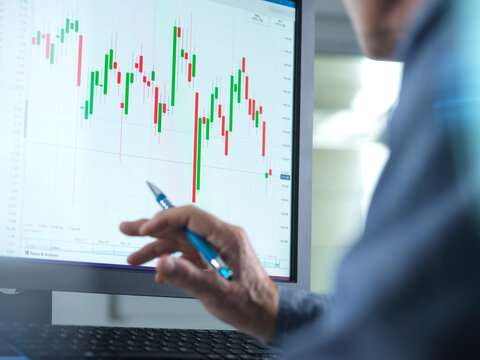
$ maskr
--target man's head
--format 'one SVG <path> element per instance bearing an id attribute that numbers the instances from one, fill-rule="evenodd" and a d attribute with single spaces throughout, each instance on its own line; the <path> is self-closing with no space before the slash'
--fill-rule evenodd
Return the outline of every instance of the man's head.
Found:
<path id="1" fill-rule="evenodd" d="M 419 11 L 421 6 L 430 0 L 343 0 L 352 21 L 360 44 L 365 54 L 373 58 L 384 59 L 390 59 L 394 56 L 394 52 L 399 40 L 415 14 Z"/>

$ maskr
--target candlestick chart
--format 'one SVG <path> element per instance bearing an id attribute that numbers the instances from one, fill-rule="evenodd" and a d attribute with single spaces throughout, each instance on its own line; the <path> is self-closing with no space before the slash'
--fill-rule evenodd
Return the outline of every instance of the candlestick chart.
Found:
<path id="1" fill-rule="evenodd" d="M 251 88 L 252 80 L 246 71 L 247 60 L 244 56 L 239 61 L 238 71 L 229 75 L 230 82 L 227 86 L 227 99 L 223 104 L 219 96 L 219 86 L 212 86 L 212 93 L 202 94 L 195 90 L 194 82 L 197 75 L 197 54 L 185 49 L 183 40 L 191 29 L 184 28 L 182 37 L 182 26 L 172 26 L 171 84 L 163 92 L 154 66 L 150 72 L 145 69 L 147 59 L 140 53 L 135 57 L 134 68 L 128 70 L 130 63 L 126 66 L 116 60 L 116 49 L 106 49 L 104 56 L 104 63 L 91 66 L 92 70 L 82 78 L 82 57 L 84 38 L 81 31 L 79 20 L 67 18 L 59 33 L 55 35 L 38 29 L 32 39 L 32 45 L 41 47 L 45 54 L 45 61 L 54 66 L 56 57 L 55 50 L 65 44 L 65 37 L 74 36 L 77 43 L 76 47 L 78 56 L 76 86 L 88 88 L 88 94 L 81 107 L 83 120 L 87 120 L 94 115 L 95 94 L 106 96 L 112 95 L 118 98 L 118 105 L 126 117 L 129 113 L 129 109 L 136 104 L 130 102 L 131 91 L 147 91 L 154 114 L 152 120 L 156 127 L 155 132 L 162 134 L 162 123 L 168 119 L 169 112 L 176 106 L 182 106 L 176 102 L 175 95 L 180 82 L 192 84 L 189 90 L 195 96 L 194 125 L 192 203 L 196 203 L 196 193 L 201 187 L 201 171 L 202 149 L 202 143 L 212 141 L 210 134 L 213 130 L 212 125 L 216 121 L 222 124 L 216 129 L 221 132 L 224 144 L 224 155 L 229 156 L 229 143 L 234 135 L 234 121 L 243 121 L 251 119 L 256 129 L 260 129 L 261 145 L 258 150 L 258 156 L 265 158 L 267 149 L 267 121 L 263 119 L 263 107 L 260 100 L 253 97 Z M 248 103 L 248 117 L 237 110 L 235 104 Z M 202 105 L 199 98 L 206 99 L 202 111 L 208 115 L 199 118 L 199 112 Z M 267 168 L 264 174 L 266 179 L 272 176 L 272 169 Z M 122 91 L 117 93 L 109 87 L 115 86 L 122 87 Z M 185 73 L 179 74 L 179 68 L 185 68 Z M 100 88 L 100 92 L 96 92 L 95 88 Z M 244 116 L 238 120 L 237 115 Z"/>
<path id="2" fill-rule="evenodd" d="M 112 231 L 124 220 L 151 216 L 158 208 L 144 181 L 156 183 L 176 205 L 196 204 L 224 220 L 242 225 L 253 240 L 255 249 L 271 276 L 288 276 L 290 263 L 293 135 L 294 34 L 295 12 L 289 8 L 262 1 L 249 3 L 202 0 L 153 1 L 55 1 L 15 0 L 0 8 L 8 20 L 2 34 L 19 34 L 0 38 L 0 60 L 5 87 L 0 86 L 0 101 L 10 128 L 0 134 L 0 156 L 11 156 L 11 162 L 0 182 L 12 183 L 8 203 L 12 224 L 4 226 L 6 236 L 12 239 L 6 253 L 44 259 L 125 265 L 125 256 L 144 245 L 146 240 L 133 239 Z"/>

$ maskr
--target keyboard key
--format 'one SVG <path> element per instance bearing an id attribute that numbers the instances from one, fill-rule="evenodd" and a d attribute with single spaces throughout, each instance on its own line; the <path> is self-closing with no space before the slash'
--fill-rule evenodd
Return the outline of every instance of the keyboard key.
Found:
<path id="1" fill-rule="evenodd" d="M 118 357 L 122 359 L 139 359 L 146 358 L 151 359 L 155 358 L 165 360 L 202 360 L 204 359 L 203 355 L 199 354 L 188 354 L 180 353 L 182 354 L 162 353 L 155 353 L 151 354 L 139 353 L 127 353 L 123 354 L 118 354 Z"/>

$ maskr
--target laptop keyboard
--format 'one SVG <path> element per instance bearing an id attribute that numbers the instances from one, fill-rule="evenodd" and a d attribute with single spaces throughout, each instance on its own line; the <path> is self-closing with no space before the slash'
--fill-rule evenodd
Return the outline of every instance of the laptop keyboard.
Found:
<path id="1" fill-rule="evenodd" d="M 134 328 L 100 327 L 22 324 L 0 324 L 0 338 L 6 340 L 17 350 L 31 359 L 74 358 L 119 359 L 245 359 L 272 359 L 278 356 L 273 351 L 257 340 L 251 337 L 235 331 L 197 330 Z"/>

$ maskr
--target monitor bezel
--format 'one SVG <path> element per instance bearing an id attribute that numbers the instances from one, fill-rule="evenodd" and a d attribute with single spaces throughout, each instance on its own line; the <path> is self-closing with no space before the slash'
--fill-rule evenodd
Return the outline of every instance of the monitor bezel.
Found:
<path id="1" fill-rule="evenodd" d="M 295 78 L 294 93 L 294 128 L 292 176 L 292 203 L 291 280 L 274 280 L 283 286 L 310 289 L 311 205 L 313 102 L 314 20 L 314 0 L 296 0 L 296 13 L 294 74 Z M 186 291 L 170 285 L 157 285 L 154 281 L 154 272 L 149 269 L 119 269 L 119 268 L 58 263 L 32 259 L 0 257 L 0 287 L 6 288 L 94 293 L 191 298 Z"/>

